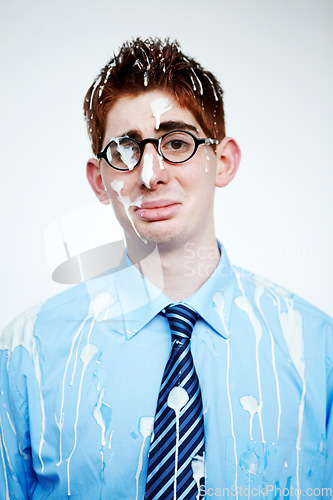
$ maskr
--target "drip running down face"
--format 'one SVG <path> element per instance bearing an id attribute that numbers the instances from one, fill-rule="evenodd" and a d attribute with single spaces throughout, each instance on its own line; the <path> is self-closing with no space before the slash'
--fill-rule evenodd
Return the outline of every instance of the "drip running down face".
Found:
<path id="1" fill-rule="evenodd" d="M 239 160 L 239 149 L 234 140 L 224 136 L 224 126 L 222 92 L 213 75 L 207 73 L 194 61 L 184 57 L 177 45 L 155 41 L 144 42 L 136 40 L 130 45 L 123 46 L 120 52 L 102 72 L 88 92 L 85 103 L 85 110 L 94 152 L 97 157 L 88 161 L 87 168 L 88 179 L 100 201 L 107 203 L 111 200 L 116 215 L 125 232 L 128 244 L 130 239 L 143 243 L 163 244 L 172 241 L 184 246 L 185 242 L 215 241 L 213 207 L 215 186 L 226 186 L 236 173 Z M 192 84 L 196 75 L 196 85 Z"/>

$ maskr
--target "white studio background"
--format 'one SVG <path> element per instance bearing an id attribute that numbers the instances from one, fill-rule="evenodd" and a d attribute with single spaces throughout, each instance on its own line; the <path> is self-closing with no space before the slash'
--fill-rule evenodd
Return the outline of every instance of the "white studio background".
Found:
<path id="1" fill-rule="evenodd" d="M 150 0 L 119 2 L 111 0 L 0 0 L 1 82 L 1 213 L 0 328 L 23 310 L 66 288 L 52 281 L 44 244 L 45 230 L 56 220 L 96 202 L 85 176 L 85 163 L 91 152 L 82 113 L 84 94 L 100 69 L 125 40 L 138 36 L 153 36 L 177 38 L 184 52 L 196 58 L 219 78 L 225 91 L 227 133 L 238 140 L 243 154 L 239 173 L 231 185 L 217 193 L 216 206 L 217 234 L 225 245 L 232 262 L 264 276 L 308 300 L 332 315 L 332 239 L 332 170 L 333 6 L 333 0 L 172 0 L 161 2 Z M 90 231 L 88 225 L 77 231 Z"/>

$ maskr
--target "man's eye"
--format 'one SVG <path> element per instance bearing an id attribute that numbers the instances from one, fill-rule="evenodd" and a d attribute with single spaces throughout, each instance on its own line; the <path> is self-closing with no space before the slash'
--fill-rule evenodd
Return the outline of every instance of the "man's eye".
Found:
<path id="1" fill-rule="evenodd" d="M 189 147 L 189 144 L 182 140 L 176 139 L 175 139 L 166 143 L 164 146 L 167 150 L 174 151 L 183 150 Z"/>
<path id="2" fill-rule="evenodd" d="M 186 144 L 182 141 L 178 140 L 173 140 L 175 141 L 171 141 L 171 145 L 172 149 L 180 149 Z"/>

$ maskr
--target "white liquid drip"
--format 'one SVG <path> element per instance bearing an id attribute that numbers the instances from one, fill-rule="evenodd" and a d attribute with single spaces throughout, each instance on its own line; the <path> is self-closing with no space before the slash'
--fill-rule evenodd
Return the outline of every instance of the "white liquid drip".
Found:
<path id="1" fill-rule="evenodd" d="M 152 177 L 154 173 L 153 168 L 153 157 L 152 153 L 146 153 L 143 158 L 143 164 L 142 171 L 141 175 L 142 181 L 146 187 L 150 189 L 150 182 Z"/>
<path id="2" fill-rule="evenodd" d="M 125 213 L 133 228 L 138 237 L 147 245 L 148 241 L 141 237 L 141 236 L 138 232 L 129 213 L 129 207 L 132 206 L 140 207 L 141 205 L 142 195 L 137 198 L 133 203 L 128 196 L 123 197 L 121 194 L 121 191 L 123 187 L 123 181 L 115 180 L 110 185 L 113 190 L 117 193 L 119 202 L 124 206 L 125 212 Z"/>
<path id="3" fill-rule="evenodd" d="M 200 496 L 200 479 L 205 477 L 205 465 L 204 456 L 202 456 L 196 455 L 192 461 L 191 460 L 191 465 L 193 473 L 193 478 L 197 485 L 198 490 L 198 494 L 197 495 L 196 500 L 199 500 Z"/>
<path id="4" fill-rule="evenodd" d="M 84 374 L 86 369 L 88 365 L 96 355 L 98 353 L 98 349 L 96 345 L 90 343 L 90 336 L 95 322 L 95 318 L 93 318 L 88 335 L 87 336 L 87 341 L 85 345 L 82 349 L 80 354 L 80 358 L 83 364 L 79 386 L 78 393 L 77 405 L 76 410 L 76 416 L 74 424 L 74 442 L 73 447 L 69 456 L 67 459 L 67 493 L 69 497 L 71 495 L 70 490 L 70 461 L 73 454 L 76 448 L 77 442 L 77 427 L 79 415 L 79 410 L 81 398 L 82 389 Z"/>
<path id="5" fill-rule="evenodd" d="M 71 380 L 70 381 L 70 385 L 73 386 L 76 370 L 77 365 L 79 348 L 81 343 L 82 337 L 82 330 L 85 323 L 89 318 L 90 316 L 89 314 L 85 319 L 79 330 L 80 334 L 79 335 L 79 339 L 78 343 L 76 347 L 74 363 Z M 75 338 L 77 335 L 76 333 L 76 335 Z"/>
<path id="6" fill-rule="evenodd" d="M 190 77 L 192 83 L 194 94 L 196 91 L 196 86 L 193 78 L 191 74 Z"/>
<path id="7" fill-rule="evenodd" d="M 104 84 L 100 85 L 100 86 L 98 94 L 99 99 L 101 98 L 104 88 Z M 99 102 L 101 103 L 101 99 Z"/>
<path id="8" fill-rule="evenodd" d="M 302 326 L 302 318 L 300 312 L 293 309 L 293 300 L 287 297 L 286 302 L 288 312 L 280 312 L 279 316 L 282 330 L 292 361 L 302 380 L 304 383 L 305 373 L 304 344 Z"/>
<path id="9" fill-rule="evenodd" d="M 36 343 L 37 332 L 34 332 L 36 313 L 31 314 L 30 310 L 30 314 L 26 316 L 23 314 L 14 324 L 11 329 L 12 324 L 6 329 L 4 330 L 0 339 L 0 350 L 8 350 L 8 362 L 12 353 L 16 347 L 21 346 L 28 352 L 31 357 L 33 363 L 34 371 L 38 385 L 39 393 L 39 399 L 41 411 L 41 434 L 38 454 L 41 465 L 41 472 L 44 472 L 44 463 L 42 459 L 42 448 L 44 443 L 45 427 L 45 414 L 44 401 L 42 391 L 42 380 L 41 367 Z"/>
<path id="10" fill-rule="evenodd" d="M 250 440 L 253 440 L 252 431 L 253 420 L 255 415 L 255 414 L 259 412 L 259 406 L 256 398 L 252 395 L 247 395 L 240 398 L 240 402 L 244 410 L 248 412 L 249 414 Z"/>
<path id="11" fill-rule="evenodd" d="M 109 440 L 108 443 L 108 448 L 110 451 L 111 447 L 112 440 L 113 434 L 113 429 L 110 434 Z"/>
<path id="12" fill-rule="evenodd" d="M 238 463 L 236 445 L 236 439 L 234 429 L 234 423 L 230 392 L 230 384 L 229 380 L 230 376 L 230 341 L 231 340 L 227 339 L 227 372 L 226 376 L 227 384 L 227 392 L 229 408 L 230 416 L 230 421 L 233 440 L 234 447 L 235 469 L 235 483 L 236 488 L 237 488 L 238 474 Z M 222 292 L 216 292 L 213 297 L 213 305 L 216 309 L 220 317 L 225 331 L 229 337 L 229 333 L 225 321 L 225 317 L 224 304 L 225 306 L 224 298 Z M 236 490 L 236 496 L 238 499 L 238 489 Z"/>
<path id="13" fill-rule="evenodd" d="M 15 471 L 11 463 L 10 458 L 6 444 L 4 437 L 2 422 L 0 416 L 0 423 L 1 435 L 1 439 L 3 446 L 3 448 L 5 452 L 8 466 L 11 473 L 11 475 L 15 481 L 17 481 L 17 477 L 15 473 Z"/>
<path id="14" fill-rule="evenodd" d="M 217 311 L 221 319 L 223 327 L 227 336 L 229 336 L 229 334 L 226 323 L 225 324 L 224 299 L 222 292 L 216 292 L 213 297 L 213 306 Z"/>
<path id="15" fill-rule="evenodd" d="M 160 169 L 163 170 L 165 169 L 163 162 L 163 158 L 159 155 L 158 154 L 158 158 Z"/>
<path id="16" fill-rule="evenodd" d="M 178 499 L 177 498 L 177 473 L 178 465 L 179 429 L 179 414 L 181 409 L 185 406 L 189 399 L 188 394 L 184 388 L 178 386 L 172 388 L 168 396 L 167 405 L 175 411 L 176 417 L 176 441 L 175 462 L 174 485 L 174 500 Z"/>
<path id="17" fill-rule="evenodd" d="M 205 168 L 205 173 L 208 173 L 208 165 L 210 160 L 206 146 L 204 146 L 204 149 L 206 157 L 207 162 Z"/>
<path id="18" fill-rule="evenodd" d="M 148 56 L 144 49 L 141 46 L 141 51 L 144 55 L 145 56 L 147 61 L 147 65 L 146 70 L 144 74 L 144 86 L 148 86 L 148 77 L 150 69 L 150 61 Z"/>
<path id="19" fill-rule="evenodd" d="M 152 101 L 151 101 L 150 105 L 152 112 L 152 114 L 155 119 L 155 129 L 158 130 L 160 125 L 160 123 L 161 115 L 170 110 L 174 107 L 170 104 L 169 98 L 157 98 Z"/>
<path id="20" fill-rule="evenodd" d="M 115 64 L 111 63 L 108 68 L 108 70 L 106 74 L 105 78 L 103 82 L 103 85 L 101 85 L 99 91 L 98 95 L 99 99 L 101 98 L 104 88 L 104 87 L 108 80 L 111 72 Z M 101 101 L 100 102 L 101 104 Z"/>
<path id="21" fill-rule="evenodd" d="M 261 415 L 263 403 L 262 397 L 261 382 L 260 374 L 259 357 L 259 345 L 262 335 L 262 327 L 255 313 L 248 297 L 246 297 L 244 289 L 241 282 L 240 274 L 236 272 L 236 276 L 242 295 L 237 297 L 235 300 L 236 305 L 248 315 L 249 319 L 252 324 L 255 336 L 256 348 L 256 363 L 257 379 L 259 395 L 259 404 L 258 413 L 261 432 L 262 442 L 265 443 L 264 433 L 262 421 L 262 415 Z"/>
<path id="22" fill-rule="evenodd" d="M 10 500 L 9 491 L 8 481 L 6 464 L 5 462 L 4 451 L 2 441 L 2 439 L 0 439 L 0 448 L 1 456 L 3 467 L 5 482 L 6 500 Z M 0 417 L 0 426 L 2 430 L 1 414 Z"/>
<path id="23" fill-rule="evenodd" d="M 136 482 L 136 500 L 138 500 L 139 490 L 139 479 L 142 471 L 143 461 L 143 455 L 145 443 L 146 441 L 153 432 L 154 421 L 154 417 L 141 417 L 139 423 L 139 431 L 143 438 L 142 444 L 139 456 L 137 471 L 135 476 Z"/>
<path id="24" fill-rule="evenodd" d="M 108 308 L 115 302 L 114 297 L 110 294 L 106 292 L 104 292 L 99 294 L 90 301 L 89 308 L 89 316 L 94 318 L 98 321 L 99 317 L 103 315 L 101 313 L 105 312 L 106 313 Z"/>
<path id="25" fill-rule="evenodd" d="M 285 301 L 287 308 L 287 312 L 281 312 L 281 305 L 280 298 L 276 296 L 279 306 L 279 316 L 281 328 L 293 363 L 302 381 L 302 390 L 299 407 L 298 422 L 298 431 L 296 441 L 296 482 L 298 490 L 299 488 L 299 473 L 301 441 L 304 414 L 305 398 L 306 390 L 305 371 L 304 344 L 302 322 L 302 317 L 299 311 L 293 309 L 293 300 L 289 295 L 285 294 Z M 297 499 L 301 498 L 298 494 Z"/>
<path id="26" fill-rule="evenodd" d="M 12 421 L 8 412 L 8 411 L 6 412 L 8 421 L 11 428 L 15 436 L 17 434 Z"/>
<path id="27" fill-rule="evenodd" d="M 105 393 L 105 388 L 103 388 L 100 393 L 99 396 L 97 404 L 94 409 L 93 412 L 93 416 L 97 423 L 101 428 L 101 445 L 103 448 L 106 444 L 106 437 L 105 439 L 106 427 L 105 422 L 101 411 L 102 401 L 103 398 Z"/>
<path id="28" fill-rule="evenodd" d="M 279 438 L 281 417 L 281 405 L 280 392 L 279 379 L 277 373 L 276 365 L 275 348 L 275 344 L 273 335 L 265 318 L 260 304 L 261 297 L 263 294 L 266 286 L 270 286 L 270 284 L 261 279 L 253 277 L 255 278 L 253 280 L 256 285 L 256 288 L 254 296 L 257 307 L 269 333 L 271 345 L 271 349 L 272 365 L 275 381 L 277 397 L 278 410 L 277 429 L 277 434 L 276 441 L 278 444 Z"/>
<path id="29" fill-rule="evenodd" d="M 102 449 L 100 450 L 101 460 L 101 466 L 102 472 L 101 477 L 103 477 L 104 463 L 104 454 Z"/>
<path id="30" fill-rule="evenodd" d="M 90 98 L 89 108 L 91 112 L 92 110 L 92 105 L 95 92 L 97 88 L 101 81 L 102 76 L 101 78 L 101 76 L 95 81 Z"/>
<path id="31" fill-rule="evenodd" d="M 133 157 L 133 147 L 124 147 L 124 146 L 120 144 L 118 139 L 114 140 L 117 144 L 117 150 L 120 155 L 121 159 L 126 166 L 127 166 L 129 170 L 133 170 L 137 162 Z M 110 161 L 112 161 L 112 158 L 110 158 Z"/>
<path id="32" fill-rule="evenodd" d="M 212 81 L 208 76 L 209 75 L 205 74 L 206 77 L 210 83 L 213 90 L 215 101 L 218 101 L 219 99 L 217 94 L 216 91 L 215 87 Z"/>
<path id="33" fill-rule="evenodd" d="M 138 66 L 139 69 L 142 69 L 143 67 L 143 66 L 140 60 L 139 61 L 138 59 L 134 62 L 133 67 Z"/>
<path id="34" fill-rule="evenodd" d="M 192 67 L 191 69 L 196 79 L 199 86 L 200 91 L 200 95 L 203 95 L 203 87 L 201 82 L 198 76 Z"/>
<path id="35" fill-rule="evenodd" d="M 234 482 L 236 489 L 236 497 L 238 500 L 238 489 L 237 485 L 238 481 L 238 464 L 236 444 L 236 439 L 234 429 L 234 424 L 232 406 L 231 402 L 230 389 L 230 379 L 229 381 L 230 375 L 230 339 L 227 339 L 226 343 L 227 345 L 227 374 L 226 378 L 227 384 L 227 392 L 230 415 L 231 429 L 233 439 L 234 447 L 235 469 L 235 482 Z"/>
<path id="36" fill-rule="evenodd" d="M 78 330 L 74 336 L 72 340 L 70 351 L 65 368 L 62 383 L 62 393 L 61 404 L 60 408 L 59 421 L 55 414 L 55 420 L 57 425 L 59 429 L 60 436 L 59 443 L 59 460 L 56 466 L 60 465 L 62 461 L 62 432 L 64 421 L 64 413 L 63 409 L 64 405 L 65 387 L 65 381 L 69 364 L 71 359 L 75 343 L 77 339 L 81 334 L 84 326 L 90 315 L 88 315 L 80 326 Z"/>

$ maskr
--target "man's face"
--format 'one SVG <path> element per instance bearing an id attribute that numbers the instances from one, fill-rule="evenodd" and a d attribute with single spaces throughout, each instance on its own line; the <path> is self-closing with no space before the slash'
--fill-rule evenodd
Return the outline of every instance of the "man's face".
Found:
<path id="1" fill-rule="evenodd" d="M 187 161 L 179 165 L 166 162 L 158 153 L 154 145 L 147 143 L 140 164 L 128 171 L 118 171 L 109 166 L 105 160 L 100 160 L 100 175 L 108 196 L 112 203 L 117 218 L 124 230 L 127 238 L 135 238 L 159 244 L 179 244 L 183 245 L 187 242 L 203 241 L 214 237 L 213 212 L 213 200 L 216 181 L 218 160 L 211 145 L 200 145 L 195 155 Z M 106 128 L 103 144 L 103 148 L 114 138 L 128 136 L 140 140 L 148 138 L 159 138 L 168 131 L 178 129 L 189 131 L 199 138 L 204 138 L 205 134 L 189 110 L 181 108 L 169 94 L 161 91 L 153 91 L 118 99 L 107 115 Z M 90 177 L 88 168 L 88 177 L 95 191 L 102 200 L 103 193 L 99 194 Z"/>

